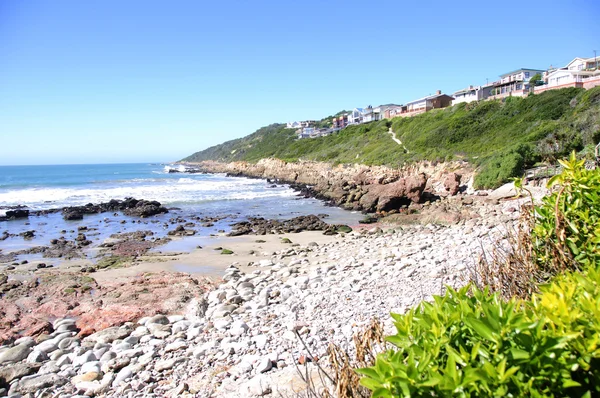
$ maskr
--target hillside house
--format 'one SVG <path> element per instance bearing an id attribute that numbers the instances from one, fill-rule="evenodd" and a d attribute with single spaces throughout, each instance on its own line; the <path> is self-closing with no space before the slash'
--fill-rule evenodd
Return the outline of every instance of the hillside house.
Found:
<path id="1" fill-rule="evenodd" d="M 337 130 L 345 128 L 348 124 L 348 119 L 349 115 L 348 114 L 344 114 L 337 117 L 334 117 L 332 121 L 333 125 L 333 129 Z"/>
<path id="2" fill-rule="evenodd" d="M 387 104 L 383 105 L 380 105 L 375 108 L 373 108 L 373 120 L 377 121 L 389 118 L 389 117 L 385 115 L 390 113 L 387 111 L 390 110 L 394 108 L 401 108 L 401 106 L 400 105 L 392 104 Z"/>
<path id="3" fill-rule="evenodd" d="M 540 75 L 544 73 L 544 70 L 522 68 L 517 70 L 500 75 L 500 80 L 494 83 L 493 94 L 490 98 L 495 99 L 504 98 L 510 96 L 522 96 L 527 95 L 530 91 L 529 80 L 535 75 L 539 73 Z"/>
<path id="4" fill-rule="evenodd" d="M 400 115 L 399 114 L 402 112 L 403 105 L 391 105 L 385 109 L 384 114 L 384 118 L 386 119 L 390 119 Z"/>
<path id="5" fill-rule="evenodd" d="M 586 88 L 587 89 L 600 85 L 600 71 L 598 67 L 600 64 L 600 58 L 583 58 L 577 57 L 564 67 L 556 69 L 550 70 L 544 73 L 543 77 L 545 85 L 535 87 L 534 92 L 539 93 L 549 90 L 570 87 Z"/>
<path id="6" fill-rule="evenodd" d="M 482 86 L 475 86 L 471 85 L 466 88 L 453 93 L 454 100 L 452 102 L 452 106 L 460 103 L 467 103 L 487 99 L 491 95 L 491 91 L 495 88 L 493 83 Z"/>
<path id="7" fill-rule="evenodd" d="M 364 109 L 363 115 L 363 119 L 362 123 L 366 123 L 377 120 L 379 120 L 375 118 L 374 110 L 372 106 L 370 105 L 365 108 Z"/>
<path id="8" fill-rule="evenodd" d="M 364 115 L 365 112 L 363 108 L 354 108 L 353 110 L 348 117 L 348 125 L 354 124 L 358 124 L 363 123 Z"/>
<path id="9" fill-rule="evenodd" d="M 436 94 L 425 97 L 409 102 L 402 107 L 400 113 L 396 113 L 396 116 L 409 117 L 424 113 L 433 109 L 438 109 L 447 107 L 451 105 L 453 97 L 446 94 L 442 94 L 441 90 L 437 90 Z"/>
<path id="10" fill-rule="evenodd" d="M 314 126 L 317 122 L 313 120 L 307 120 L 305 121 L 300 121 L 288 122 L 286 126 L 288 128 L 293 128 L 295 129 L 309 127 Z"/>

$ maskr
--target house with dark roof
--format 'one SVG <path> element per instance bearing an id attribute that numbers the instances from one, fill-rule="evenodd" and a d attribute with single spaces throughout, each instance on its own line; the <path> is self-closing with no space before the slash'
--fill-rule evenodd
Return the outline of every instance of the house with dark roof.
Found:
<path id="1" fill-rule="evenodd" d="M 453 97 L 442 93 L 441 90 L 437 90 L 435 95 L 432 95 L 409 102 L 402 106 L 400 114 L 397 111 L 395 116 L 408 117 L 414 116 L 435 109 L 445 108 L 451 105 Z"/>

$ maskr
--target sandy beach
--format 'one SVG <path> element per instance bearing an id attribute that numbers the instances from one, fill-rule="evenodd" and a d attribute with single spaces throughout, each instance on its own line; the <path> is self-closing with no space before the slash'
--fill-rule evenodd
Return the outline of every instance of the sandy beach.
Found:
<path id="1" fill-rule="evenodd" d="M 196 276 L 207 276 L 219 281 L 223 276 L 227 268 L 233 264 L 245 271 L 249 269 L 248 264 L 257 263 L 263 260 L 271 259 L 274 253 L 298 246 L 306 246 L 311 242 L 327 244 L 343 238 L 339 235 L 325 235 L 320 231 L 303 231 L 305 232 L 271 235 L 250 235 L 234 237 L 217 236 L 195 239 L 187 238 L 174 240 L 165 245 L 168 250 L 160 246 L 140 257 L 129 267 L 101 270 L 94 273 L 93 277 L 101 284 L 105 281 L 113 281 L 120 278 L 127 278 L 144 273 L 169 272 L 184 272 Z M 67 262 L 59 268 L 67 271 L 76 266 Z M 232 250 L 233 254 L 222 254 L 222 249 Z M 202 248 L 196 248 L 196 242 L 202 242 Z M 180 248 L 183 250 L 171 250 Z"/>

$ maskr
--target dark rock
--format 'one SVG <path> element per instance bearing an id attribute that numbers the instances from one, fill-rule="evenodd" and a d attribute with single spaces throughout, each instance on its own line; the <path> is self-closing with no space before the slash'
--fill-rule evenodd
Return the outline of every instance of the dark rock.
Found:
<path id="1" fill-rule="evenodd" d="M 28 230 L 30 231 L 25 231 L 21 233 L 19 233 L 19 236 L 23 237 L 25 239 L 33 239 L 31 238 L 35 237 L 35 231 L 33 230 Z"/>
<path id="2" fill-rule="evenodd" d="M 24 218 L 28 218 L 29 216 L 29 210 L 25 209 L 17 209 L 13 210 L 8 210 L 6 211 L 6 215 L 5 217 L 9 220 L 19 219 Z"/>
<path id="3" fill-rule="evenodd" d="M 63 218 L 68 221 L 77 220 L 82 220 L 83 218 L 84 213 L 82 211 L 70 208 L 68 209 L 63 210 Z"/>
<path id="4" fill-rule="evenodd" d="M 307 216 L 301 216 L 286 220 L 281 221 L 277 220 L 269 220 L 262 218 L 258 218 L 252 217 L 245 221 L 233 224 L 233 230 L 226 235 L 231 236 L 237 236 L 249 234 L 261 235 L 272 234 L 295 233 L 305 231 L 326 231 L 331 227 L 315 215 L 309 215 Z"/>
<path id="5" fill-rule="evenodd" d="M 186 230 L 183 225 L 179 224 L 174 230 L 168 232 L 167 235 L 172 236 L 191 236 L 195 235 L 197 231 L 189 229 Z"/>

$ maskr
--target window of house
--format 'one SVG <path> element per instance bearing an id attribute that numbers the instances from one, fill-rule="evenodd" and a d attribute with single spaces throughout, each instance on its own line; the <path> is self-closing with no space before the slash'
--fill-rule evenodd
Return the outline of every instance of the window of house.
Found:
<path id="1" fill-rule="evenodd" d="M 529 78 L 530 76 L 530 72 L 525 72 L 525 78 Z"/>

